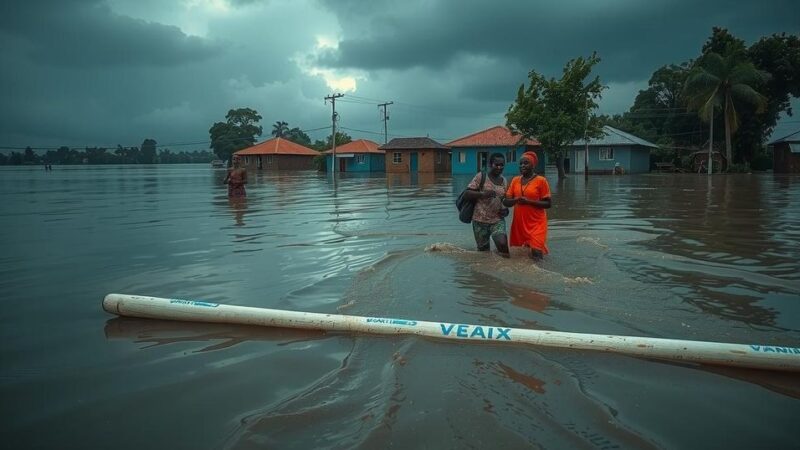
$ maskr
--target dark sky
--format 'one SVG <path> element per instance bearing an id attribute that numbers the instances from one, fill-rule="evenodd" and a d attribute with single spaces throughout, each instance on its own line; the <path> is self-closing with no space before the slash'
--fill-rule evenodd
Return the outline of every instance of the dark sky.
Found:
<path id="1" fill-rule="evenodd" d="M 267 138 L 273 122 L 282 120 L 306 130 L 329 126 L 331 110 L 322 98 L 336 91 L 346 95 L 336 103 L 341 125 L 350 136 L 383 142 L 383 124 L 377 103 L 390 100 L 389 136 L 430 136 L 443 142 L 504 122 L 504 114 L 530 69 L 554 77 L 569 59 L 597 51 L 602 60 L 596 72 L 607 87 L 599 112 L 616 113 L 625 111 L 656 68 L 696 57 L 714 25 L 724 27 L 750 44 L 762 36 L 780 32 L 800 34 L 800 8 L 795 1 L 685 1 L 641 0 L 599 1 L 446 0 L 368 1 L 344 0 L 29 0 L 3 3 L 0 13 L 0 85 L 4 91 L 0 105 L 0 146 L 138 146 L 147 137 L 176 150 L 207 149 L 208 128 L 231 108 L 250 107 L 259 111 Z M 800 115 L 785 119 L 773 135 L 785 135 L 800 128 Z M 328 130 L 309 131 L 312 139 L 321 139 Z"/>

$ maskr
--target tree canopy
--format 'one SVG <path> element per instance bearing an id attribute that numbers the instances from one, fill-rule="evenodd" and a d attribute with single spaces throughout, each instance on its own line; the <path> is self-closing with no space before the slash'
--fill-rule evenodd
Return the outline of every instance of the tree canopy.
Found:
<path id="1" fill-rule="evenodd" d="M 736 71 L 735 78 L 740 79 L 749 71 L 747 86 L 765 97 L 766 102 L 748 102 L 745 98 L 733 99 L 740 92 L 730 93 L 739 123 L 738 130 L 730 135 L 731 162 L 754 165 L 757 160 L 761 169 L 770 165 L 762 145 L 772 133 L 782 113 L 792 116 L 790 98 L 800 96 L 800 39 L 797 35 L 777 34 L 762 38 L 748 47 L 743 40 L 736 37 L 723 28 L 714 28 L 711 35 L 704 44 L 698 59 L 663 66 L 654 72 L 647 89 L 640 91 L 630 109 L 625 113 L 611 117 L 602 117 L 603 122 L 629 132 L 660 145 L 663 149 L 653 152 L 653 162 L 667 160 L 679 163 L 681 152 L 687 153 L 698 149 L 708 142 L 709 131 L 695 112 L 689 110 L 689 92 L 683 89 L 691 71 L 706 64 L 704 54 L 717 54 L 732 71 L 733 62 L 746 65 Z M 715 122 L 723 125 L 723 105 L 716 109 Z M 753 70 L 769 74 L 767 78 L 753 79 Z M 723 142 L 725 133 L 714 133 L 714 142 Z M 752 92 L 745 96 L 755 99 Z M 716 66 L 723 64 L 717 59 Z"/>
<path id="2" fill-rule="evenodd" d="M 279 137 L 283 138 L 287 134 L 289 130 L 288 123 L 283 121 L 276 121 L 273 127 L 271 134 L 275 137 Z"/>
<path id="3" fill-rule="evenodd" d="M 529 73 L 529 85 L 520 85 L 515 102 L 510 106 L 506 115 L 507 125 L 511 130 L 521 135 L 522 139 L 531 138 L 537 139 L 548 154 L 556 159 L 559 178 L 565 178 L 564 163 L 565 149 L 578 139 L 597 137 L 601 135 L 602 126 L 599 120 L 591 111 L 595 109 L 604 87 L 598 77 L 586 83 L 593 67 L 601 60 L 595 53 L 587 58 L 579 57 L 568 62 L 564 67 L 561 78 L 546 78 L 534 70 Z"/>
<path id="4" fill-rule="evenodd" d="M 737 132 L 740 122 L 737 106 L 751 105 L 755 113 L 763 113 L 767 102 L 766 98 L 754 89 L 764 84 L 770 76 L 764 72 L 757 70 L 751 62 L 745 60 L 743 51 L 733 50 L 726 57 L 714 52 L 708 52 L 695 63 L 684 84 L 684 94 L 689 110 L 698 112 L 703 121 L 712 121 L 717 108 L 722 111 L 725 130 L 726 157 L 728 161 L 733 161 L 731 146 L 731 134 Z"/>
<path id="5" fill-rule="evenodd" d="M 140 162 L 144 164 L 152 164 L 156 162 L 156 150 L 157 142 L 152 139 L 145 139 L 141 145 L 140 156 Z"/>
<path id="6" fill-rule="evenodd" d="M 330 134 L 325 140 L 316 140 L 312 147 L 314 149 L 320 151 L 324 151 L 332 148 L 332 142 Z M 348 143 L 352 142 L 352 138 L 348 134 L 343 132 L 337 131 L 336 134 L 336 143 L 337 147 Z"/>
<path id="7" fill-rule="evenodd" d="M 229 160 L 235 151 L 251 146 L 255 143 L 256 137 L 262 135 L 262 127 L 257 125 L 262 118 L 256 111 L 250 108 L 230 109 L 226 115 L 226 122 L 215 122 L 209 130 L 211 141 L 210 146 L 221 160 Z"/>

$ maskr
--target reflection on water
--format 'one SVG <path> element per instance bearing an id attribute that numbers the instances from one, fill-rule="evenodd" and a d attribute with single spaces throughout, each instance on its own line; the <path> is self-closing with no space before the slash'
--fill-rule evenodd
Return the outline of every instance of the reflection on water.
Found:
<path id="1" fill-rule="evenodd" d="M 774 175 L 698 176 L 694 174 L 577 178 L 551 182 L 554 205 L 550 213 L 550 256 L 535 264 L 517 250 L 510 259 L 475 251 L 471 227 L 457 221 L 453 200 L 472 177 L 435 174 L 343 174 L 335 180 L 315 172 L 251 173 L 246 202 L 229 202 L 222 180 L 224 173 L 201 166 L 56 167 L 52 173 L 17 167 L 0 169 L 0 193 L 3 197 L 0 269 L 4 308 L 0 310 L 2 434 L 14 447 L 73 448 L 433 447 L 730 448 L 787 448 L 798 442 L 793 420 L 800 412 L 800 386 L 795 375 L 662 362 L 583 351 L 445 342 L 406 336 L 374 336 L 108 317 L 99 302 L 109 292 L 211 300 L 238 305 L 554 330 L 794 346 L 800 341 L 800 178 Z"/>
<path id="2" fill-rule="evenodd" d="M 235 224 L 237 226 L 244 226 L 244 215 L 247 210 L 247 199 L 229 199 L 228 201 L 230 209 L 233 213 Z"/>

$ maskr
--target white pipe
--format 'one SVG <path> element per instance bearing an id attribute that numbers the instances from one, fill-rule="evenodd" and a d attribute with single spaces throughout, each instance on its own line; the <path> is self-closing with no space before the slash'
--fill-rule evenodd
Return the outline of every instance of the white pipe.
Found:
<path id="1" fill-rule="evenodd" d="M 500 343 L 520 343 L 542 346 L 604 351 L 649 358 L 683 361 L 717 365 L 791 371 L 800 371 L 800 348 L 772 346 L 759 344 L 750 345 L 625 336 L 573 333 L 466 324 L 303 312 L 228 305 L 192 300 L 172 299 L 120 294 L 108 294 L 103 301 L 104 311 L 121 316 L 186 321 L 241 324 L 294 328 L 386 334 L 408 334 L 454 340 Z"/>

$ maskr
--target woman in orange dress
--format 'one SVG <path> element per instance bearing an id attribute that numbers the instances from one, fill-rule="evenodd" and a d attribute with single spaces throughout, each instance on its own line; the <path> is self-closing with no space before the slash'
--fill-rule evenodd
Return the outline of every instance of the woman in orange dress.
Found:
<path id="1" fill-rule="evenodd" d="M 514 208 L 509 242 L 510 246 L 522 246 L 530 248 L 530 258 L 535 259 L 540 259 L 549 252 L 546 245 L 547 233 L 547 215 L 545 210 L 551 207 L 551 196 L 549 184 L 545 178 L 535 173 L 534 168 L 538 162 L 538 156 L 533 152 L 525 152 L 520 159 L 519 165 L 521 175 L 513 178 L 506 192 L 503 202 L 505 206 Z"/>

